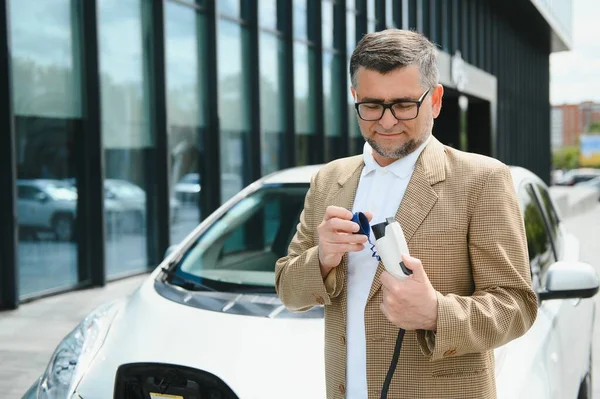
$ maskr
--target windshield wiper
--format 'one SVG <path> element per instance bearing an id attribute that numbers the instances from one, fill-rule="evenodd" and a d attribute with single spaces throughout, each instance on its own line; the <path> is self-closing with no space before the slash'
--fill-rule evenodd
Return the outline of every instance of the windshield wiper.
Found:
<path id="1" fill-rule="evenodd" d="M 178 285 L 182 287 L 189 290 L 200 291 L 200 290 L 217 292 L 217 290 L 213 288 L 201 283 L 181 276 L 176 273 L 176 271 L 172 270 L 169 264 L 167 267 L 163 267 L 161 270 L 169 277 L 168 282 L 173 283 L 173 279 L 179 279 L 183 283 Z"/>

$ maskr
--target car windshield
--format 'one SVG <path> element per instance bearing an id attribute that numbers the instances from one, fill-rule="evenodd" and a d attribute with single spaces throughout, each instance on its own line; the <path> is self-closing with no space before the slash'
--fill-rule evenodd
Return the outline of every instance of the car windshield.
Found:
<path id="1" fill-rule="evenodd" d="M 176 269 L 175 275 L 209 289 L 227 292 L 274 293 L 274 269 L 276 261 L 287 254 L 288 246 L 295 232 L 308 188 L 308 184 L 284 184 L 282 185 L 266 185 L 239 201 L 209 227 L 183 256 Z M 170 283 L 176 283 L 180 280 L 173 276 Z"/>

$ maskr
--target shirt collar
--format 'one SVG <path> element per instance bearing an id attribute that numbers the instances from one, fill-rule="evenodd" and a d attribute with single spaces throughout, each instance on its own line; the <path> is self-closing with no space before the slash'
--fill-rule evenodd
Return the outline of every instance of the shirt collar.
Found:
<path id="1" fill-rule="evenodd" d="M 372 148 L 366 141 L 363 147 L 363 158 L 365 166 L 364 166 L 362 174 L 364 176 L 369 174 L 379 169 L 388 171 L 400 178 L 405 179 L 411 176 L 419 156 L 431 139 L 432 135 L 430 134 L 428 138 L 414 151 L 406 156 L 395 161 L 391 164 L 385 167 L 380 166 L 375 160 L 372 154 Z"/>

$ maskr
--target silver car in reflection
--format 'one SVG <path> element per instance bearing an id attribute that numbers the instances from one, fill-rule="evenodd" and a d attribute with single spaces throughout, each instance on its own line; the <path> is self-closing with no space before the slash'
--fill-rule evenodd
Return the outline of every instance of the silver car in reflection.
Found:
<path id="1" fill-rule="evenodd" d="M 40 232 L 52 232 L 58 241 L 72 241 L 75 237 L 75 233 L 77 213 L 77 203 L 78 195 L 73 185 L 66 181 L 49 179 L 18 179 L 17 184 L 17 218 L 20 229 L 26 234 L 32 234 L 36 236 Z M 114 220 L 115 215 L 121 212 L 121 206 L 113 200 L 108 199 L 104 203 L 107 221 Z"/>
<path id="2" fill-rule="evenodd" d="M 119 228 L 121 232 L 134 233 L 140 233 L 146 228 L 146 202 L 147 198 L 146 193 L 142 188 L 124 179 L 105 179 L 104 183 L 104 187 L 106 199 L 114 201 L 119 204 L 120 208 L 119 221 Z M 170 200 L 170 211 L 171 223 L 175 223 L 178 219 L 180 204 L 179 200 L 172 198 Z"/>
<path id="3" fill-rule="evenodd" d="M 318 166 L 308 166 L 277 172 L 247 187 L 213 213 L 178 245 L 131 296 L 103 306 L 94 311 L 59 344 L 45 371 L 26 394 L 24 398 L 83 398 L 87 399 L 168 397 L 177 398 L 270 399 L 325 398 L 323 307 L 315 307 L 303 313 L 290 313 L 280 302 L 274 290 L 274 265 L 276 260 L 287 253 L 288 244 L 295 233 L 309 183 Z M 511 168 L 524 215 L 530 254 L 532 279 L 540 301 L 538 319 L 526 334 L 495 351 L 498 399 L 591 398 L 591 350 L 595 307 L 591 298 L 598 290 L 598 278 L 593 267 L 580 261 L 578 240 L 565 228 L 543 182 L 525 169 Z"/>

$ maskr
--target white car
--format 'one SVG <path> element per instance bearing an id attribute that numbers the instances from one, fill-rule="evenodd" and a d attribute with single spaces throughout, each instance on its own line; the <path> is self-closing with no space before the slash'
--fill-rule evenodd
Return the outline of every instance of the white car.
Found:
<path id="1" fill-rule="evenodd" d="M 576 186 L 581 187 L 587 187 L 596 190 L 598 194 L 598 198 L 600 202 L 600 176 L 590 180 L 576 184 Z"/>
<path id="2" fill-rule="evenodd" d="M 307 166 L 278 172 L 250 185 L 212 214 L 172 251 L 144 283 L 130 297 L 106 305 L 93 312 L 59 344 L 44 373 L 26 393 L 25 398 L 221 398 L 264 399 L 325 398 L 323 308 L 318 306 L 304 313 L 289 313 L 276 296 L 274 288 L 274 262 L 286 253 L 288 244 L 294 234 L 310 179 L 319 166 Z M 598 292 L 598 278 L 592 266 L 579 262 L 579 241 L 566 231 L 554 208 L 545 184 L 530 172 L 520 168 L 511 168 L 525 217 L 534 286 L 539 293 L 540 307 L 537 319 L 526 335 L 496 350 L 497 398 L 516 399 L 591 398 L 591 354 L 594 302 L 589 298 Z"/>

